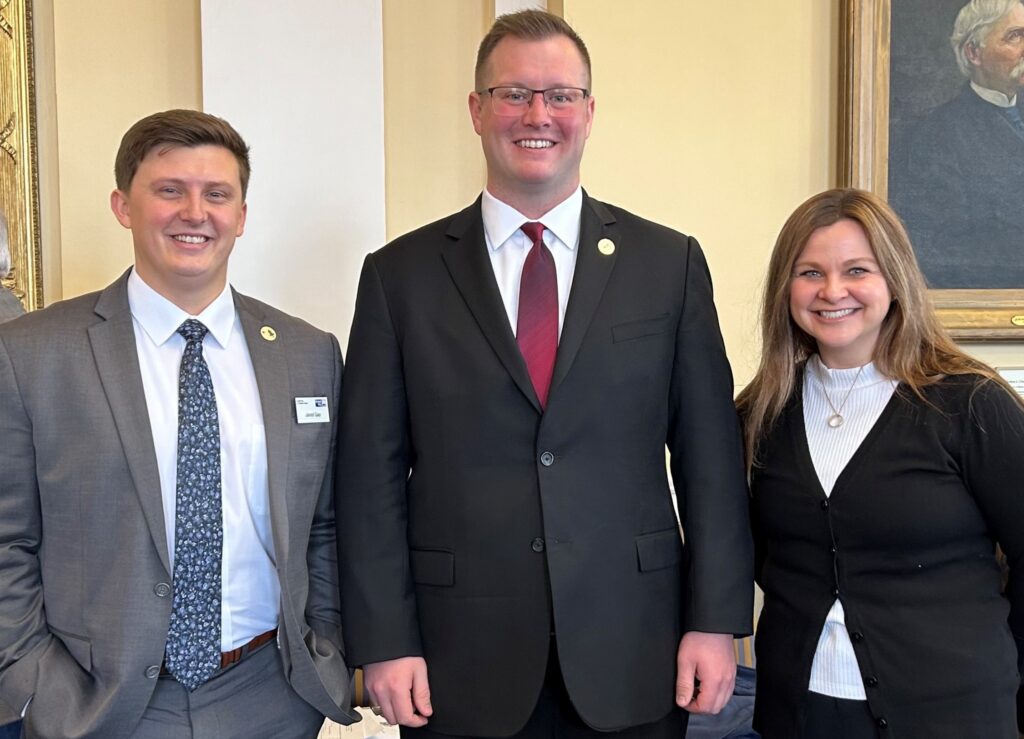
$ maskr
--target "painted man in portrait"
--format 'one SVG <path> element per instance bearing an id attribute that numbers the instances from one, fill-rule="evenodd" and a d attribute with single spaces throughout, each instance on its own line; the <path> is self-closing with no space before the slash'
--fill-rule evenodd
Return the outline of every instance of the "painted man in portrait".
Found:
<path id="1" fill-rule="evenodd" d="M 906 161 L 899 166 L 891 161 L 890 197 L 905 221 L 931 288 L 1024 288 L 1024 213 L 1019 192 L 1024 181 L 1024 129 L 1019 91 L 1024 82 L 1024 3 L 1020 0 L 971 0 L 959 11 L 950 40 L 960 70 L 966 80 L 958 95 L 927 113 L 906 140 Z"/>

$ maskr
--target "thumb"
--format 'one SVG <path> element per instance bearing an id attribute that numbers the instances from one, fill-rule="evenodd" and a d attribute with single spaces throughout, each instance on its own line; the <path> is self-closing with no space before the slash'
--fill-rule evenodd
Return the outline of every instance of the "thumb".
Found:
<path id="1" fill-rule="evenodd" d="M 427 675 L 426 666 L 424 665 L 415 670 L 413 677 L 412 692 L 412 696 L 415 709 L 421 716 L 428 716 L 432 715 L 432 708 L 430 700 L 430 690 Z"/>
<path id="2" fill-rule="evenodd" d="M 682 708 L 690 704 L 694 697 L 695 681 L 695 667 L 694 663 L 688 660 L 679 660 L 677 667 L 677 676 L 675 690 L 676 704 Z"/>

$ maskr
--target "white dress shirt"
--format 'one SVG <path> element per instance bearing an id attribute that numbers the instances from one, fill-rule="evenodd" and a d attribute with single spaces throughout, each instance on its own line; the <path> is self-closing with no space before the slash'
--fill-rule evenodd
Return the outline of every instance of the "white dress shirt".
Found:
<path id="1" fill-rule="evenodd" d="M 203 342 L 203 354 L 210 371 L 217 403 L 221 449 L 223 540 L 222 568 L 221 651 L 230 651 L 278 625 L 280 592 L 270 522 L 266 444 L 260 398 L 248 349 L 229 286 L 198 317 L 189 315 L 149 287 L 133 269 L 127 288 L 143 385 L 158 466 L 170 562 L 174 562 L 175 530 L 179 368 L 186 341 L 175 331 L 189 317 L 198 319 L 210 330 Z"/>
<path id="2" fill-rule="evenodd" d="M 970 86 L 975 93 L 984 100 L 992 104 L 1002 108 L 1008 108 L 1016 105 L 1016 94 L 1011 97 L 1002 92 L 983 87 L 971 81 Z"/>
<path id="3" fill-rule="evenodd" d="M 877 421 L 899 383 L 883 375 L 870 363 L 861 368 L 831 369 L 825 367 L 816 355 L 808 360 L 803 382 L 803 400 L 804 422 L 810 455 L 822 488 L 828 498 L 841 473 Z M 856 656 L 845 623 L 845 614 L 842 603 L 836 599 L 827 615 L 813 659 L 808 690 L 841 699 L 866 700 L 866 695 Z M 844 417 L 844 423 L 836 428 L 829 427 L 826 420 L 834 413 L 833 405 Z"/>
<path id="4" fill-rule="evenodd" d="M 582 189 L 578 186 L 573 194 L 538 219 L 530 219 L 484 190 L 482 197 L 481 208 L 486 241 L 497 284 L 514 334 L 517 330 L 518 304 L 522 269 L 533 243 L 520 229 L 525 222 L 534 220 L 542 222 L 546 228 L 542 237 L 553 257 L 557 279 L 559 314 L 558 328 L 560 337 L 574 273 L 580 229 L 582 202 Z"/>

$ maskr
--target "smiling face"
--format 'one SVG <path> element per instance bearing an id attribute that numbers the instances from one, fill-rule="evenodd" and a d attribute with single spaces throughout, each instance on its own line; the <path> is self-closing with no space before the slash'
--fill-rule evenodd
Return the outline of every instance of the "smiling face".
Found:
<path id="1" fill-rule="evenodd" d="M 844 218 L 829 226 L 815 229 L 796 261 L 790 283 L 790 314 L 796 324 L 816 341 L 819 355 L 828 368 L 845 368 L 861 366 L 872 360 L 883 322 L 891 305 L 891 294 L 863 229 L 855 220 Z"/>
<path id="2" fill-rule="evenodd" d="M 119 222 L 132 231 L 136 272 L 151 288 L 192 315 L 197 315 L 218 296 L 226 284 L 228 260 L 236 238 L 243 233 L 246 213 L 237 160 L 228 149 L 213 144 L 193 147 L 153 147 L 141 162 L 127 191 L 115 190 L 111 196 L 111 207 Z"/>
<path id="3" fill-rule="evenodd" d="M 1024 84 L 1024 5 L 1018 2 L 1000 19 L 991 27 L 982 46 L 969 43 L 963 49 L 971 68 L 971 76 L 973 81 L 986 88 L 1002 92 L 1012 98 Z"/>
<path id="4" fill-rule="evenodd" d="M 473 92 L 468 99 L 475 132 L 480 135 L 487 166 L 487 189 L 494 196 L 530 217 L 538 217 L 569 196 L 580 183 L 580 165 L 586 140 L 590 133 L 594 110 L 594 98 L 587 97 L 572 116 L 550 117 L 541 95 L 536 95 L 520 117 L 500 117 L 495 114 L 488 94 Z M 510 36 L 503 38 L 493 50 L 486 64 L 485 87 L 510 86 L 539 90 L 560 87 L 590 88 L 584 60 L 570 38 L 559 35 L 538 41 L 529 41 Z"/>

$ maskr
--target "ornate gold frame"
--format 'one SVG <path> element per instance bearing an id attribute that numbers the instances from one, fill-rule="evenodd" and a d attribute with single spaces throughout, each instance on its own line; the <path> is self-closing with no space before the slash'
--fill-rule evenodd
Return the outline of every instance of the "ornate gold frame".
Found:
<path id="1" fill-rule="evenodd" d="M 889 127 L 889 81 L 891 0 L 841 0 L 839 123 L 839 155 L 838 178 L 841 185 L 867 189 L 883 197 L 887 195 Z M 969 290 L 932 290 L 931 295 L 942 322 L 957 340 L 1024 340 L 1024 290 L 973 289 Z"/>
<path id="2" fill-rule="evenodd" d="M 0 207 L 8 220 L 12 270 L 4 284 L 12 289 L 30 311 L 43 306 L 43 301 L 39 206 L 37 140 L 35 112 L 35 86 L 33 57 L 31 0 L 0 0 L 0 127 Z"/>

